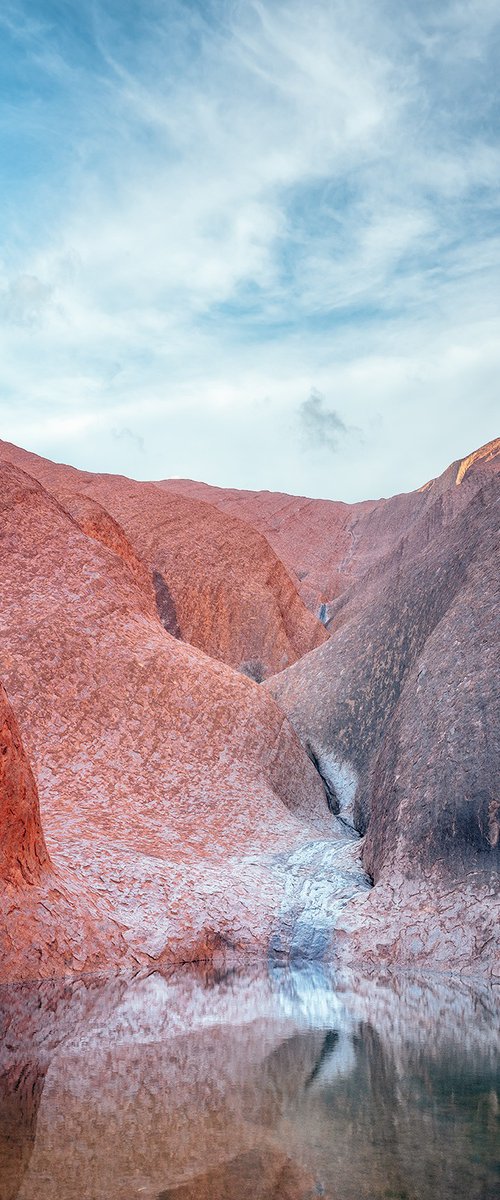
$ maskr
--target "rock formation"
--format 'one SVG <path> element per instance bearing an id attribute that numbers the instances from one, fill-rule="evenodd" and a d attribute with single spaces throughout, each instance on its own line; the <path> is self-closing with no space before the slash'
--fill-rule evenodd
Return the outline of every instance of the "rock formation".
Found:
<path id="1" fill-rule="evenodd" d="M 478 971 L 498 960 L 498 871 L 499 805 L 497 791 L 500 744 L 498 662 L 499 461 L 498 448 L 490 446 L 463 464 L 456 464 L 417 497 L 416 517 L 393 548 L 340 598 L 331 625 L 331 641 L 270 681 L 270 690 L 286 711 L 322 775 L 331 806 L 366 836 L 362 861 L 377 885 L 355 922 L 359 948 L 363 943 L 374 961 L 397 959 L 406 963 L 426 955 L 430 965 L 476 963 Z"/>
<path id="2" fill-rule="evenodd" d="M 218 488 L 202 483 L 178 479 L 160 481 L 159 485 L 163 490 L 211 503 L 221 511 L 230 513 L 248 522 L 263 534 L 287 568 L 306 604 L 315 613 L 339 595 L 355 572 L 360 532 L 369 513 L 383 509 L 385 501 L 350 504 L 327 500 L 318 500 L 265 491 L 255 492 Z M 374 549 L 369 537 L 365 550 Z"/>
<path id="3" fill-rule="evenodd" d="M 498 552 L 498 443 L 484 447 L 414 494 L 352 507 L 320 502 L 244 495 L 237 517 L 193 495 L 173 495 L 171 487 L 76 471 L 0 443 L 0 484 L 2 634 L 0 649 L 2 728 L 0 979 L 53 976 L 125 965 L 236 960 L 251 953 L 285 958 L 328 957 L 477 973 L 497 970 L 499 810 L 495 776 L 499 739 L 495 612 Z M 289 575 L 307 562 L 311 605 L 322 595 L 324 628 L 305 607 Z M 275 553 L 282 544 L 286 568 Z"/>
<path id="4" fill-rule="evenodd" d="M 328 500 L 317 500 L 264 491 L 254 492 L 218 488 L 187 480 L 164 480 L 159 485 L 164 489 L 206 501 L 247 521 L 263 533 L 287 567 L 305 601 L 314 612 L 321 611 L 323 620 L 328 620 L 340 595 L 375 569 L 376 565 L 417 524 L 422 532 L 422 518 L 433 509 L 430 521 L 436 517 L 435 503 L 440 498 L 444 516 L 448 510 L 455 512 L 465 501 L 479 476 L 486 478 L 498 465 L 499 443 L 497 439 L 448 468 L 441 477 L 426 484 L 420 490 L 384 499 L 349 504 Z M 458 488 L 465 481 L 467 486 Z"/>
<path id="5" fill-rule="evenodd" d="M 3 885 L 18 885 L 39 883 L 44 873 L 50 870 L 50 862 L 41 826 L 38 795 L 35 781 L 23 748 L 19 728 L 6 695 L 5 689 L 0 683 L 0 879 Z"/>
<path id="6" fill-rule="evenodd" d="M 170 635 L 163 627 L 151 595 L 121 545 L 111 548 L 86 535 L 61 504 L 31 477 L 5 460 L 0 467 L 2 550 L 1 588 L 2 604 L 1 674 L 22 728 L 23 741 L 38 783 L 43 825 L 54 873 L 38 887 L 10 887 L 0 895 L 1 973 L 4 978 L 88 969 L 107 964 L 207 958 L 232 951 L 264 951 L 281 905 L 285 873 L 278 861 L 321 836 L 321 845 L 337 847 L 335 830 L 331 830 L 321 782 L 280 709 L 266 692 L 250 680 Z M 24 828 L 9 824 L 9 861 L 20 855 Z"/>
<path id="7" fill-rule="evenodd" d="M 167 631 L 259 681 L 280 670 L 328 638 L 325 629 L 305 607 L 288 572 L 263 535 L 247 523 L 202 502 L 168 492 L 153 485 L 113 476 L 93 475 L 50 462 L 5 443 L 0 443 L 0 456 L 20 467 L 42 483 L 87 533 L 118 554 L 138 578 L 142 568 L 145 594 L 153 593 L 161 620 Z"/>

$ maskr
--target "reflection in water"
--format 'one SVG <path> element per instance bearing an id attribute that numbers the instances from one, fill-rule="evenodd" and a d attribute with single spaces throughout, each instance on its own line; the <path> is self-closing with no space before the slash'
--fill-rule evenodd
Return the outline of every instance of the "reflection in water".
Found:
<path id="1" fill-rule="evenodd" d="M 13 1062 L 0 1076 L 0 1200 L 15 1200 L 18 1194 L 21 1181 L 30 1161 L 35 1139 L 38 1109 L 43 1089 L 45 1073 L 36 1062 L 29 1061 L 21 1064 Z"/>
<path id="2" fill-rule="evenodd" d="M 270 974 L 238 973 L 220 977 L 183 973 L 10 986 L 0 990 L 0 1200 L 250 1200 L 436 1200 L 492 1200 L 500 1196 L 495 1151 L 498 1122 L 499 1059 L 496 1009 L 491 991 L 457 983 L 452 989 L 420 980 L 334 978 L 318 968 L 276 969 Z"/>

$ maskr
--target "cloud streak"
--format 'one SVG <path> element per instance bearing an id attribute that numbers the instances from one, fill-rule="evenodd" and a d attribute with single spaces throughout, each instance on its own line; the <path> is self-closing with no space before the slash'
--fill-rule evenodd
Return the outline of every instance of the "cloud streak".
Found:
<path id="1" fill-rule="evenodd" d="M 112 0 L 80 6 L 6 0 L 2 13 L 6 48 L 2 170 L 6 202 L 0 270 L 3 435 L 82 466 L 133 472 L 138 445 L 115 431 L 130 430 L 144 441 L 143 476 L 192 475 L 217 483 L 354 497 L 414 485 L 495 432 L 493 379 L 498 366 L 498 195 L 500 163 L 493 84 L 499 21 L 494 3 L 390 4 L 313 0 L 313 4 L 269 2 L 118 5 Z M 343 435 L 343 454 L 333 482 L 327 459 L 313 468 L 305 457 L 295 415 L 302 405 L 302 432 L 330 447 Z M 342 396 L 342 422 L 363 430 L 363 440 L 345 438 L 323 396 Z"/>

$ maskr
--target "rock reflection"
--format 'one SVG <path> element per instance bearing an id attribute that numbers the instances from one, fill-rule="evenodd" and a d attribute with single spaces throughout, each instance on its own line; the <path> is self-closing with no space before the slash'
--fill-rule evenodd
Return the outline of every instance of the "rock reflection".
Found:
<path id="1" fill-rule="evenodd" d="M 491 1200 L 499 1193 L 494 1164 L 498 1114 L 498 1055 L 496 1011 L 492 992 L 456 983 L 453 989 L 420 980 L 336 978 L 318 969 L 273 971 L 269 976 L 248 973 L 206 978 L 192 973 L 40 984 L 1 989 L 0 1200 L 133 1200 L 300 1200 L 320 1196 L 343 1200 Z"/>
<path id="2" fill-rule="evenodd" d="M 310 1200 L 314 1197 L 322 1196 L 327 1200 L 323 1186 L 301 1167 L 281 1152 L 263 1149 L 247 1152 L 202 1177 L 160 1193 L 158 1200 L 302 1200 Z"/>
<path id="3" fill-rule="evenodd" d="M 20 1063 L 13 1062 L 8 1069 L 0 1075 L 0 1200 L 14 1200 L 18 1195 L 22 1179 L 29 1164 L 35 1140 L 38 1110 L 43 1089 L 45 1073 L 36 1062 Z"/>

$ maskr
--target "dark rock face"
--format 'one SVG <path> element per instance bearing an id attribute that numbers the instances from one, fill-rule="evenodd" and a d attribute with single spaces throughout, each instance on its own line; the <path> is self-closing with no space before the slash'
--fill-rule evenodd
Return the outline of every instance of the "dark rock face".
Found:
<path id="1" fill-rule="evenodd" d="M 444 858 L 446 867 L 459 872 L 472 863 L 476 869 L 490 871 L 498 864 L 499 804 L 496 786 L 500 749 L 500 696 L 497 649 L 498 619 L 495 601 L 498 584 L 499 533 L 491 527 L 491 507 L 495 505 L 496 487 L 481 490 L 457 523 L 457 569 L 452 590 L 448 579 L 444 591 L 453 594 L 445 615 L 433 627 L 422 651 L 407 674 L 401 696 L 370 771 L 365 792 L 368 830 L 364 860 L 375 877 L 385 862 L 397 858 L 404 829 L 411 830 L 411 846 L 422 872 Z"/>
<path id="2" fill-rule="evenodd" d="M 163 627 L 173 636 L 177 638 L 181 637 L 175 606 L 171 593 L 161 573 L 157 570 L 153 570 L 152 575 L 158 613 Z"/>
<path id="3" fill-rule="evenodd" d="M 385 559 L 342 597 L 329 642 L 268 683 L 324 777 L 328 795 L 336 797 L 337 807 L 366 837 L 362 862 L 376 883 L 391 883 L 398 892 L 400 931 L 410 926 L 426 891 L 426 879 L 432 872 L 434 893 L 427 916 L 427 938 L 421 927 L 413 947 L 418 958 L 432 934 L 459 922 L 457 913 L 465 914 L 459 888 L 475 890 L 479 919 L 477 963 L 494 961 L 496 937 L 489 935 L 497 908 L 499 817 L 497 779 L 500 745 L 498 663 L 498 585 L 500 488 L 493 458 L 479 458 L 477 470 L 471 455 L 466 494 L 458 494 L 466 474 L 459 468 L 445 473 L 434 500 Z M 377 886 L 360 917 L 359 945 L 369 935 L 371 915 L 377 905 Z M 411 939 L 398 948 L 391 942 L 394 958 L 410 959 Z M 415 880 L 423 881 L 420 896 L 409 885 Z M 448 894 L 448 915 L 438 896 Z M 377 938 L 383 923 L 379 902 Z"/>
<path id="4" fill-rule="evenodd" d="M 453 818 L 448 821 L 439 808 L 430 822 L 429 834 L 435 834 L 435 853 L 439 853 L 443 825 L 449 825 L 457 842 L 489 848 L 483 807 L 492 782 L 498 743 L 495 703 L 498 698 L 495 668 L 495 607 L 499 542 L 498 502 L 500 491 L 496 477 L 478 489 L 465 509 L 418 552 L 418 530 L 387 557 L 381 570 L 345 595 L 340 626 L 327 644 L 269 682 L 268 686 L 289 715 L 335 791 L 335 770 L 348 770 L 359 779 L 353 805 L 354 822 L 363 834 L 368 828 L 375 794 L 387 788 L 388 772 L 395 771 L 403 727 L 408 735 L 413 720 L 414 784 L 425 782 L 420 759 L 425 758 L 435 792 L 455 789 L 457 768 L 461 758 L 468 778 L 467 798 L 472 786 L 480 805 L 474 835 L 469 798 L 463 800 L 463 815 L 459 815 L 456 798 Z M 385 838 L 379 819 L 373 836 L 380 847 Z M 344 805 L 342 778 L 337 786 L 339 809 Z M 434 852 L 425 838 L 427 862 Z M 458 741 L 450 755 L 450 734 Z M 382 783 L 376 784 L 374 774 L 378 772 Z"/>

